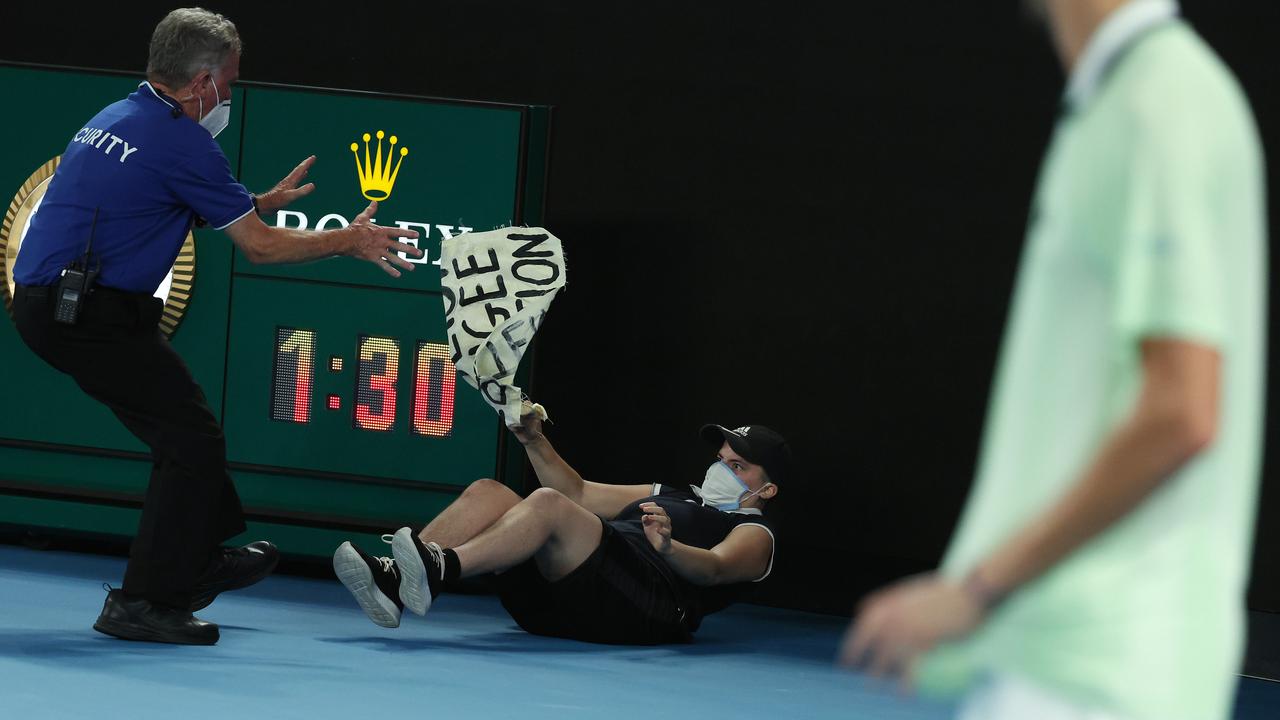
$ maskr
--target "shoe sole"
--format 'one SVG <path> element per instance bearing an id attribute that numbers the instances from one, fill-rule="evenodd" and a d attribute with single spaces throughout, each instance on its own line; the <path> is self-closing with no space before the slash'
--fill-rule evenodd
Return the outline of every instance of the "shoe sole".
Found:
<path id="1" fill-rule="evenodd" d="M 425 567 L 409 528 L 405 527 L 394 533 L 391 545 L 393 556 L 401 576 L 399 595 L 404 606 L 419 616 L 424 616 L 433 601 L 427 581 Z"/>
<path id="2" fill-rule="evenodd" d="M 377 586 L 371 570 L 355 550 L 350 542 L 344 542 L 335 552 L 333 558 L 334 573 L 355 599 L 368 618 L 377 625 L 388 628 L 397 628 L 400 623 L 400 612 L 393 601 L 384 594 Z"/>
<path id="3" fill-rule="evenodd" d="M 219 589 L 208 594 L 197 592 L 190 608 L 192 612 L 200 611 L 209 605 L 222 593 L 246 588 L 255 584 L 269 576 L 275 569 L 279 561 L 278 551 L 268 566 L 258 573 L 243 579 L 238 583 Z"/>
<path id="4" fill-rule="evenodd" d="M 215 632 L 211 638 L 173 636 L 144 631 L 140 632 L 138 628 L 133 626 L 118 625 L 108 621 L 99 620 L 92 626 L 96 631 L 122 640 L 174 644 L 208 646 L 216 644 L 219 639 L 219 633 Z"/>

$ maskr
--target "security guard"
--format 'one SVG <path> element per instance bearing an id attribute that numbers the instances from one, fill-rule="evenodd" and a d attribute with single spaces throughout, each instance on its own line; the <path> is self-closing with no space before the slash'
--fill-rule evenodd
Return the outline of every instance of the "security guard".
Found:
<path id="1" fill-rule="evenodd" d="M 169 271 L 192 224 L 203 222 L 228 233 L 251 261 L 258 263 L 299 262 L 343 254 L 373 262 L 393 276 L 413 266 L 396 253 L 422 254 L 396 237 L 417 237 L 414 231 L 372 225 L 372 204 L 346 229 L 317 232 L 268 227 L 256 213 L 277 209 L 314 190 L 312 183 L 299 187 L 315 157 L 308 158 L 269 192 L 254 198 L 233 176 L 215 137 L 228 124 L 232 84 L 238 79 L 241 43 L 235 26 L 225 17 L 199 8 L 174 10 L 156 26 L 151 41 L 146 80 L 130 96 L 103 109 L 74 134 L 27 234 L 15 266 L 14 316 L 23 341 L 51 366 L 72 377 L 87 394 L 108 406 L 130 431 L 150 447 L 154 465 L 122 588 L 110 591 L 94 629 L 125 639 L 188 644 L 214 644 L 219 638 L 218 627 L 193 616 L 219 593 L 256 583 L 274 568 L 278 555 L 271 543 L 260 542 L 235 550 L 219 550 L 221 542 L 246 530 L 240 502 L 227 470 L 224 435 L 199 386 L 157 327 L 164 303 L 152 296 Z"/>

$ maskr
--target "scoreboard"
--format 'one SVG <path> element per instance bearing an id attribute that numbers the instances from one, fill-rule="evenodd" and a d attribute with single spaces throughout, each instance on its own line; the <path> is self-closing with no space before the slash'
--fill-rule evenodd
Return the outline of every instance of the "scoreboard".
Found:
<path id="1" fill-rule="evenodd" d="M 321 230 L 346 226 L 373 199 L 380 201 L 375 223 L 417 230 L 425 255 L 397 279 L 370 264 L 344 257 L 297 265 L 253 265 L 222 232 L 196 228 L 157 295 L 167 301 L 162 328 L 191 368 L 226 432 L 230 468 L 248 515 L 251 536 L 271 539 L 291 554 L 328 555 L 343 538 L 362 538 L 429 520 L 475 478 L 493 477 L 520 491 L 523 455 L 477 392 L 457 381 L 447 348 L 439 268 L 441 240 L 472 230 L 541 223 L 550 118 L 548 107 L 471 102 L 241 82 L 233 91 L 231 124 L 217 137 L 235 174 L 253 193 L 266 191 L 310 154 L 318 157 L 306 181 L 316 182 L 315 192 L 262 219 L 270 225 Z M 150 471 L 148 451 L 111 414 L 25 348 L 10 321 L 0 318 L 0 350 L 6 390 L 0 409 L 0 524 L 120 536 L 132 535 Z M 0 132 L 14 140 L 0 159 L 0 198 L 11 199 L 0 239 L 6 309 L 12 298 L 12 269 L 25 230 L 64 148 L 99 109 L 131 93 L 143 78 L 103 72 L 0 63 L 0 86 L 14 97 L 55 97 L 61 100 L 0 116 Z"/>

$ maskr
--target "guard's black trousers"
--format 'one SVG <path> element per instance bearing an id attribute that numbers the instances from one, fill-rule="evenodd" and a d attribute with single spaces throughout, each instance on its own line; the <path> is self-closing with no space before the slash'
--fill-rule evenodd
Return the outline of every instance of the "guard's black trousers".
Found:
<path id="1" fill-rule="evenodd" d="M 193 587 L 223 541 L 245 530 L 240 501 L 227 471 L 225 438 L 202 392 L 187 367 L 157 327 L 164 303 L 151 296 L 98 287 L 87 297 L 76 326 L 53 321 L 53 287 L 19 287 L 14 298 L 15 321 L 23 341 L 46 362 L 71 377 L 90 396 L 108 406 L 128 429 L 150 447 L 154 464 L 123 584 L 124 591 L 170 607 L 189 607 Z"/>

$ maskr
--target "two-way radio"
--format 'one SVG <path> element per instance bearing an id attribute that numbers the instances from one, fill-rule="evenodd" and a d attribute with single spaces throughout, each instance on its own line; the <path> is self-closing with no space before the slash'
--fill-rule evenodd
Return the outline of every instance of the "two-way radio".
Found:
<path id="1" fill-rule="evenodd" d="M 101 268 L 100 264 L 92 265 L 91 251 L 94 232 L 99 209 L 95 208 L 84 255 L 72 262 L 62 271 L 61 277 L 57 285 L 54 317 L 57 322 L 68 324 L 76 324 L 85 299 L 90 292 Z"/>

